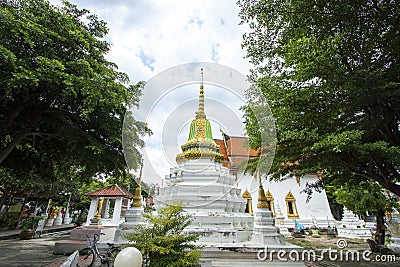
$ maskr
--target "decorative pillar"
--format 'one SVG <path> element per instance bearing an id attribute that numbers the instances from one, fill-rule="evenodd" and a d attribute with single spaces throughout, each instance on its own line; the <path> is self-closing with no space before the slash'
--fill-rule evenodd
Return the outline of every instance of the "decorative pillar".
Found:
<path id="1" fill-rule="evenodd" d="M 112 224 L 115 225 L 119 225 L 120 221 L 122 206 L 122 202 L 123 198 L 122 197 L 118 197 L 117 199 L 116 197 L 114 208 L 112 220 Z"/>
<path id="2" fill-rule="evenodd" d="M 104 219 L 108 219 L 109 217 L 109 198 L 105 198 L 101 209 L 101 214 Z"/>
<path id="3" fill-rule="evenodd" d="M 90 225 L 91 221 L 94 217 L 97 212 L 98 203 L 99 201 L 99 197 L 93 197 L 91 201 L 91 202 L 89 210 L 87 217 L 86 225 Z"/>

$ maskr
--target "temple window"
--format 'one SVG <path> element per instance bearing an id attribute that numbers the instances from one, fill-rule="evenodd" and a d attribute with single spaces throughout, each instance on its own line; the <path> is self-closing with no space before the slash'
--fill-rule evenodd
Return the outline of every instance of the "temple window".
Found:
<path id="1" fill-rule="evenodd" d="M 289 192 L 286 196 L 285 198 L 287 211 L 287 215 L 288 219 L 299 219 L 299 217 L 296 205 L 296 200 L 291 192 Z"/>
<path id="2" fill-rule="evenodd" d="M 242 198 L 246 199 L 247 201 L 245 211 L 245 213 L 250 213 L 248 214 L 253 215 L 252 204 L 252 199 L 251 195 L 247 189 L 246 189 L 244 193 L 242 194 Z"/>
<path id="3" fill-rule="evenodd" d="M 273 215 L 273 217 L 276 217 L 276 215 L 274 203 L 274 198 L 270 192 L 269 189 L 265 194 L 267 200 L 268 206 Z"/>

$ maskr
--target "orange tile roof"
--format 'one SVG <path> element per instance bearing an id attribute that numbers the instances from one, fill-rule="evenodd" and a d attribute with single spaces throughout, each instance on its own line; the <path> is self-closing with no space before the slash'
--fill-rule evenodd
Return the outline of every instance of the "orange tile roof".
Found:
<path id="1" fill-rule="evenodd" d="M 228 148 L 229 152 L 231 156 L 246 156 L 253 157 L 257 156 L 258 152 L 259 151 L 248 148 L 245 144 L 245 142 L 249 139 L 246 137 L 231 137 L 227 140 Z"/>
<path id="2" fill-rule="evenodd" d="M 234 137 L 225 135 L 227 147 L 226 148 L 224 140 L 214 139 L 215 142 L 220 146 L 219 153 L 223 154 L 225 160 L 223 166 L 230 168 L 237 167 L 239 166 L 241 162 L 246 161 L 251 158 L 257 157 L 258 150 L 249 149 L 249 148 L 245 146 L 245 142 L 249 139 L 246 137 Z M 228 155 L 231 160 L 232 166 L 230 165 Z"/>
<path id="3" fill-rule="evenodd" d="M 242 162 L 247 161 L 248 161 L 249 158 L 245 157 L 234 157 L 236 158 L 231 158 L 231 160 L 233 164 L 233 166 L 239 167 Z"/>
<path id="4" fill-rule="evenodd" d="M 104 197 L 118 197 L 133 198 L 133 195 L 125 189 L 115 184 L 114 184 L 92 192 L 85 194 L 86 196 L 93 197 L 97 196 Z"/>
<path id="5" fill-rule="evenodd" d="M 224 158 L 227 159 L 227 151 L 223 140 L 218 139 L 214 139 L 214 141 L 215 141 L 218 146 L 219 144 L 219 154 L 220 152 L 223 156 L 224 154 Z"/>

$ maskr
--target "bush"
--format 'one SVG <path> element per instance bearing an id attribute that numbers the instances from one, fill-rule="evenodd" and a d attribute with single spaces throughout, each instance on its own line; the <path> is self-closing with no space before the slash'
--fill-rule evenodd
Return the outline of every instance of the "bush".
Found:
<path id="1" fill-rule="evenodd" d="M 18 217 L 19 217 L 18 213 L 13 213 L 5 212 L 5 214 L 4 212 L 0 218 L 0 228 L 7 229 L 14 227 L 15 227 L 18 221 Z"/>
<path id="2" fill-rule="evenodd" d="M 148 227 L 140 225 L 136 227 L 134 233 L 126 234 L 124 238 L 130 241 L 134 241 L 132 245 L 141 251 L 149 267 L 171 267 L 196 266 L 201 255 L 200 248 L 194 244 L 200 236 L 199 234 L 189 233 L 182 232 L 191 222 L 191 216 L 182 214 L 183 210 L 182 205 L 178 203 L 166 207 L 159 210 L 157 216 L 145 213 L 143 215 L 152 224 Z"/>
<path id="3" fill-rule="evenodd" d="M 25 219 L 22 220 L 20 224 L 20 229 L 21 227 L 22 231 L 32 231 L 36 230 L 38 226 L 38 222 L 44 218 L 41 216 L 37 216 L 33 217 L 29 217 Z"/>

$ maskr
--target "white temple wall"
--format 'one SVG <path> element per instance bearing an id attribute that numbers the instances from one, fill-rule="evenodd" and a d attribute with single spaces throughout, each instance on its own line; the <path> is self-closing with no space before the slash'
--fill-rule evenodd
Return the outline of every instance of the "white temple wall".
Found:
<path id="1" fill-rule="evenodd" d="M 274 181 L 267 181 L 263 178 L 263 184 L 265 192 L 270 191 L 274 199 L 275 211 L 279 204 L 279 206 L 285 219 L 285 225 L 288 227 L 294 227 L 294 221 L 286 215 L 288 214 L 285 198 L 290 191 L 296 199 L 296 206 L 299 217 L 297 221 L 310 228 L 316 221 L 316 226 L 326 228 L 328 225 L 332 227 L 335 225 L 335 221 L 332 215 L 327 197 L 324 189 L 320 193 L 314 191 L 310 200 L 307 203 L 307 194 L 303 191 L 306 187 L 306 183 L 315 183 L 319 178 L 315 175 L 306 175 L 300 179 L 300 186 L 296 181 L 295 177 L 288 177 L 288 178 L 278 182 Z M 252 196 L 253 201 L 252 202 L 254 212 L 257 210 L 257 201 L 258 183 L 254 177 L 246 174 L 242 176 L 238 174 L 238 187 L 241 188 L 243 193 L 246 188 Z"/>

